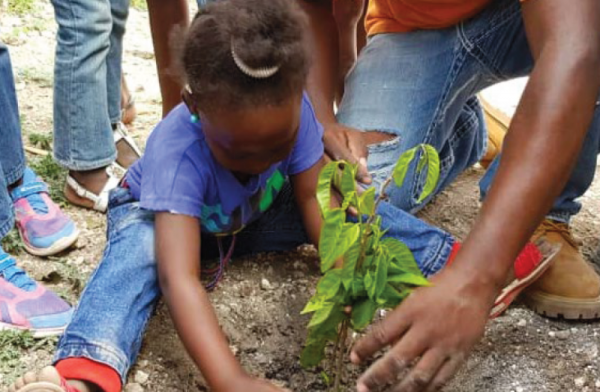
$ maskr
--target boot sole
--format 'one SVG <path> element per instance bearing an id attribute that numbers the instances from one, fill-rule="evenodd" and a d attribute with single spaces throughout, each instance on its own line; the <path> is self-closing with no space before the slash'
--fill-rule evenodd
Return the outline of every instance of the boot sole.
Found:
<path id="1" fill-rule="evenodd" d="M 492 309 L 489 317 L 492 319 L 496 318 L 506 311 L 510 305 L 520 293 L 537 280 L 542 274 L 548 270 L 562 246 L 551 245 L 547 243 L 537 243 L 538 246 L 542 252 L 543 258 L 533 272 L 525 278 L 521 280 L 515 280 L 505 288 L 502 291 L 496 300 L 495 305 Z"/>
<path id="2" fill-rule="evenodd" d="M 539 314 L 546 317 L 551 318 L 571 320 L 593 320 L 600 319 L 600 296 L 592 299 L 574 299 L 542 293 L 530 292 L 524 292 L 523 297 L 525 304 Z"/>

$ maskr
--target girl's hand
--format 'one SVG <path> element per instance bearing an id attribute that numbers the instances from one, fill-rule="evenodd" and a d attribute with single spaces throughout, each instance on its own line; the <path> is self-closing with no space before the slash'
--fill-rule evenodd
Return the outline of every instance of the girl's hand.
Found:
<path id="1" fill-rule="evenodd" d="M 290 392 L 289 390 L 279 387 L 267 381 L 252 377 L 248 375 L 243 375 L 232 380 L 232 382 L 223 389 L 214 388 L 215 392 Z"/>

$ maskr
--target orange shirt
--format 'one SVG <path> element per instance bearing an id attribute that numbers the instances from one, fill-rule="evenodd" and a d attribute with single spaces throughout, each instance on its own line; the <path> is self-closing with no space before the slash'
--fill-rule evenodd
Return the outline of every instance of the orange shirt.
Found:
<path id="1" fill-rule="evenodd" d="M 477 14 L 493 0 L 369 0 L 367 14 L 365 22 L 368 35 L 382 33 L 405 32 L 422 29 L 443 29 L 456 24 Z"/>

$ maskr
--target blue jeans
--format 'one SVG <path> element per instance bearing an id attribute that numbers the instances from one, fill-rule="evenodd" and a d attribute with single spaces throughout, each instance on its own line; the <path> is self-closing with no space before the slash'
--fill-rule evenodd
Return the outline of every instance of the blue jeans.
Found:
<path id="1" fill-rule="evenodd" d="M 389 176 L 399 156 L 405 151 L 420 143 L 432 144 L 440 154 L 441 174 L 436 193 L 440 192 L 467 168 L 479 161 L 486 150 L 487 136 L 483 114 L 475 94 L 496 83 L 529 74 L 533 67 L 533 61 L 527 41 L 518 0 L 497 0 L 476 16 L 453 27 L 441 30 L 376 35 L 371 37 L 360 55 L 356 66 L 346 80 L 345 92 L 338 114 L 340 123 L 365 131 L 383 131 L 397 136 L 389 141 L 369 147 L 368 167 L 377 185 Z M 600 110 L 596 110 L 593 123 L 590 128 L 577 164 L 563 192 L 554 204 L 548 217 L 567 223 L 572 215 L 578 213 L 581 207 L 577 200 L 590 186 L 595 173 L 597 155 L 600 150 Z M 425 179 L 416 175 L 414 168 L 409 171 L 404 188 L 391 191 L 391 202 L 407 211 L 415 212 L 431 199 L 421 203 L 417 201 Z M 480 184 L 483 197 L 491 184 L 498 167 L 498 158 L 489 169 Z"/>
<path id="2" fill-rule="evenodd" d="M 11 63 L 8 48 L 0 41 L 0 160 L 0 239 L 4 237 L 12 228 L 14 224 L 14 216 L 13 203 L 6 187 L 22 178 L 25 167 L 25 160 L 21 136 L 20 120 Z"/>
<path id="3" fill-rule="evenodd" d="M 110 165 L 116 158 L 116 152 L 111 125 L 121 120 L 120 97 L 120 88 L 123 35 L 128 14 L 129 0 L 52 0 L 58 25 L 54 80 L 54 156 L 58 163 L 72 170 L 91 170 Z"/>
<path id="4" fill-rule="evenodd" d="M 140 208 L 127 189 L 117 188 L 110 196 L 108 216 L 108 242 L 101 262 L 93 274 L 83 293 L 72 320 L 59 342 L 55 360 L 59 361 L 71 357 L 83 357 L 109 365 L 117 371 L 124 382 L 128 371 L 134 363 L 140 349 L 145 329 L 161 294 L 158 282 L 154 246 L 154 213 Z M 290 250 L 308 241 L 290 186 L 286 185 L 270 209 L 261 217 L 237 235 L 235 255 L 239 256 L 262 252 L 283 251 Z M 421 221 L 406 213 L 383 202 L 380 209 L 383 219 L 383 227 L 390 229 L 387 235 L 400 239 L 408 245 L 426 275 L 434 274 L 444 266 L 450 254 L 454 241 L 450 235 Z M 218 254 L 215 237 L 202 235 L 202 259 L 214 257 Z"/>

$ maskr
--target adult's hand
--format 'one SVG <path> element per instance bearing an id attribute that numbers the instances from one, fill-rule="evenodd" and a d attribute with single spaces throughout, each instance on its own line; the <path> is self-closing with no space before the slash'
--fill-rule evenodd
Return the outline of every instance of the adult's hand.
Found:
<path id="1" fill-rule="evenodd" d="M 346 126 L 342 124 L 331 122 L 333 123 L 324 123 L 324 137 L 325 151 L 328 157 L 333 160 L 345 160 L 353 164 L 358 163 L 359 167 L 356 179 L 365 184 L 370 184 L 372 180 L 368 172 L 367 163 L 368 150 L 364 141 L 362 132 Z"/>
<path id="2" fill-rule="evenodd" d="M 433 391 L 440 390 L 456 372 L 474 346 L 481 338 L 493 301 L 495 290 L 489 286 L 474 284 L 466 277 L 464 272 L 449 268 L 432 279 L 433 286 L 417 289 L 398 307 L 372 328 L 365 337 L 357 342 L 351 353 L 351 361 L 358 364 L 385 347 L 392 345 L 391 349 L 365 372 L 359 380 L 357 388 L 359 392 L 376 391 L 383 389 L 396 392 Z"/>

